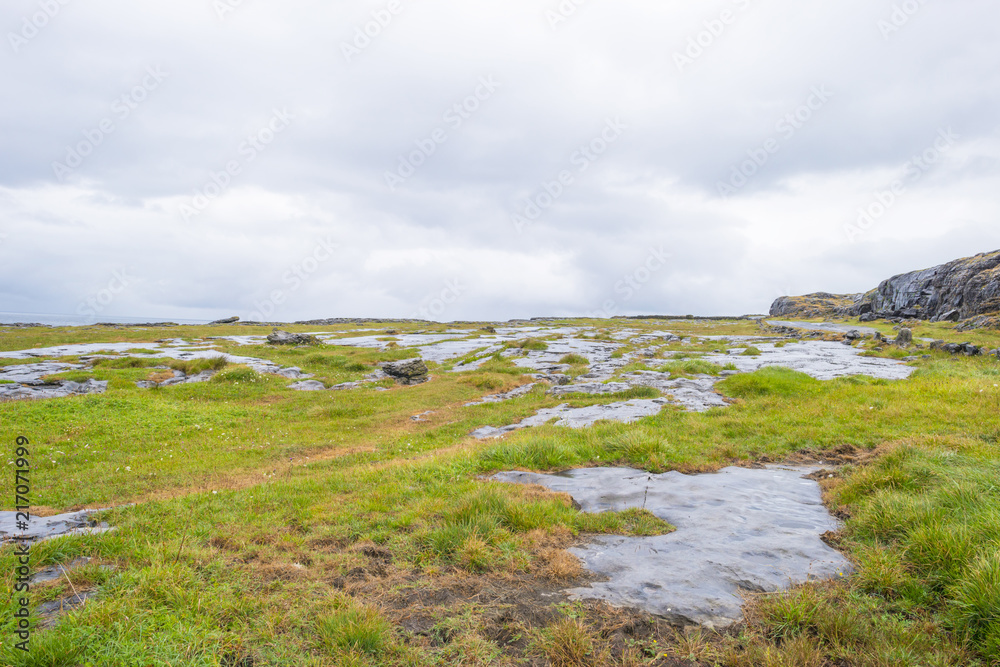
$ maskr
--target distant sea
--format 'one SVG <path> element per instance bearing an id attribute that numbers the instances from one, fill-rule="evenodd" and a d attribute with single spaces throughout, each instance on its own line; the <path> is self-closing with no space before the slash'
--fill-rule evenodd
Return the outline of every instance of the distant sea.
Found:
<path id="1" fill-rule="evenodd" d="M 86 326 L 101 323 L 128 324 L 136 324 L 166 322 L 173 322 L 179 324 L 189 324 L 194 325 L 207 324 L 210 320 L 193 320 L 162 317 L 137 317 L 101 316 L 96 319 L 77 315 L 61 314 L 26 313 L 0 312 L 0 324 L 35 323 L 57 326 Z"/>

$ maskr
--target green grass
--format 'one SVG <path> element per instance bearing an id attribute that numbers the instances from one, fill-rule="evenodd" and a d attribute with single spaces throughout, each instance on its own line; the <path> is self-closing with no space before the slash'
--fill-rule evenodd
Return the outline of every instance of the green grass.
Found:
<path id="1" fill-rule="evenodd" d="M 393 629 L 376 609 L 358 606 L 352 602 L 347 602 L 345 607 L 337 610 L 317 620 L 317 628 L 318 634 L 325 647 L 336 654 L 340 648 L 375 656 L 381 656 L 393 640 Z"/>
<path id="2" fill-rule="evenodd" d="M 529 338 L 517 342 L 509 343 L 507 347 L 512 348 L 534 351 L 544 351 L 548 349 L 548 344 L 542 340 L 534 338 Z"/>
<path id="3" fill-rule="evenodd" d="M 664 365 L 658 369 L 663 372 L 667 372 L 677 376 L 688 377 L 696 375 L 707 375 L 716 376 L 728 368 L 716 364 L 699 359 L 689 359 L 691 360 L 673 361 Z"/>
<path id="4" fill-rule="evenodd" d="M 228 366 L 228 362 L 224 356 L 215 356 L 211 358 L 187 360 L 170 360 L 166 363 L 170 368 L 184 372 L 187 375 L 195 375 L 205 371 L 220 371 Z"/>
<path id="5" fill-rule="evenodd" d="M 0 404 L 6 425 L 31 439 L 33 503 L 58 511 L 80 506 L 118 506 L 104 516 L 117 531 L 43 542 L 33 547 L 33 569 L 90 556 L 95 562 L 71 575 L 76 588 L 98 588 L 102 594 L 49 630 L 35 632 L 31 657 L 0 647 L 0 665 L 126 665 L 400 665 L 576 663 L 655 665 L 652 655 L 693 656 L 703 665 L 888 665 L 982 667 L 1000 659 L 1000 463 L 1000 365 L 994 360 L 934 353 L 903 383 L 856 377 L 821 382 L 789 369 L 769 368 L 724 379 L 717 388 L 735 402 L 729 408 L 694 414 L 672 407 L 635 424 L 601 423 L 578 431 L 549 425 L 514 433 L 499 441 L 475 442 L 467 434 L 483 424 L 506 425 L 563 402 L 578 406 L 621 400 L 623 396 L 547 396 L 542 387 L 505 403 L 464 407 L 466 402 L 523 384 L 525 370 L 496 354 L 478 370 L 453 374 L 434 368 L 434 381 L 414 387 L 307 393 L 288 391 L 290 381 L 234 364 L 221 369 L 211 382 L 143 392 L 133 384 L 166 360 L 98 360 L 90 377 L 110 381 L 107 394 Z M 536 587 L 545 556 L 593 533 L 654 535 L 673 528 L 645 511 L 583 515 L 564 496 L 485 480 L 499 469 L 554 471 L 580 466 L 626 465 L 654 471 L 709 471 L 739 460 L 779 460 L 805 449 L 818 452 L 847 445 L 878 452 L 867 463 L 846 467 L 828 486 L 828 502 L 849 517 L 839 542 L 858 567 L 844 582 L 811 585 L 753 600 L 744 626 L 726 637 L 704 632 L 639 636 L 613 656 L 605 627 L 620 627 L 611 613 L 589 605 L 565 620 L 510 620 L 503 636 L 520 638 L 510 644 L 496 640 L 495 619 L 525 603 L 520 592 Z M 379 362 L 413 357 L 414 350 L 240 347 L 218 340 L 218 350 L 300 367 L 328 384 L 360 379 Z M 146 330 L 20 330 L 4 334 L 0 347 L 11 349 L 71 342 L 128 342 L 141 346 L 159 338 L 256 333 L 245 328 L 206 327 Z M 685 336 L 754 334 L 756 326 L 742 321 L 692 322 L 629 319 L 621 326 L 642 332 L 666 328 Z M 442 591 L 453 581 L 463 582 L 457 601 L 427 606 L 428 633 L 406 630 L 417 607 L 394 607 L 393 596 Z M 718 345 L 707 340 L 666 365 L 676 374 L 721 371 L 696 357 Z M 36 588 L 34 605 L 72 593 L 68 581 Z M 13 590 L 13 551 L 0 547 L 4 591 Z M 10 637 L 13 597 L 0 595 L 0 632 Z M 509 597 L 497 605 L 479 601 L 496 588 Z M 392 327 L 405 334 L 428 326 L 401 322 Z M 429 421 L 417 423 L 410 416 L 429 411 Z"/>
<path id="6" fill-rule="evenodd" d="M 589 365 L 589 361 L 586 358 L 576 354 L 568 354 L 561 358 L 559 362 L 560 364 L 579 365 Z"/>

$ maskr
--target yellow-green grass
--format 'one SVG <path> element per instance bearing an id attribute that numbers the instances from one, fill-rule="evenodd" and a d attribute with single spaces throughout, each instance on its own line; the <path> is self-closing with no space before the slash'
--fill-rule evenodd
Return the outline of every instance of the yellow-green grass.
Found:
<path id="1" fill-rule="evenodd" d="M 652 470 L 709 471 L 736 461 L 779 460 L 806 449 L 818 452 L 847 444 L 879 453 L 866 463 L 847 467 L 828 486 L 829 503 L 851 517 L 839 542 L 859 568 L 844 584 L 805 587 L 753 601 L 745 628 L 734 636 L 646 634 L 613 658 L 618 664 L 647 664 L 663 653 L 713 664 L 985 665 L 1000 656 L 995 614 L 999 547 L 1000 369 L 995 360 L 933 353 L 907 382 L 846 378 L 823 383 L 779 367 L 726 378 L 718 387 L 736 403 L 698 415 L 672 407 L 636 424 L 601 423 L 580 431 L 548 426 L 516 432 L 499 441 L 478 442 L 467 435 L 480 425 L 507 425 L 559 402 L 579 406 L 614 400 L 610 397 L 547 397 L 541 387 L 510 402 L 465 408 L 465 402 L 527 382 L 511 361 L 494 356 L 480 370 L 449 374 L 431 363 L 432 382 L 414 387 L 307 393 L 288 391 L 289 380 L 228 368 L 213 382 L 149 391 L 134 387 L 151 369 L 100 364 L 88 375 L 111 382 L 107 394 L 46 401 L 0 403 L 5 425 L 32 438 L 32 500 L 45 511 L 140 503 L 105 515 L 118 530 L 101 536 L 64 538 L 35 546 L 34 569 L 88 555 L 97 560 L 70 576 L 75 587 L 100 589 L 100 595 L 50 629 L 36 632 L 31 657 L 3 648 L 0 665 L 224 664 L 297 665 L 437 665 L 472 659 L 503 666 L 565 655 L 605 656 L 604 636 L 594 630 L 605 613 L 595 608 L 551 625 L 513 624 L 523 649 L 509 649 L 483 630 L 491 610 L 474 605 L 437 608 L 448 642 L 426 642 L 406 631 L 395 613 L 375 599 L 346 595 L 338 582 L 369 563 L 366 544 L 392 555 L 384 586 L 387 591 L 409 582 L 432 590 L 442 576 L 467 576 L 473 599 L 480 577 L 515 578 L 535 571 L 541 553 L 532 545 L 536 535 L 599 533 L 654 534 L 671 528 L 645 513 L 582 515 L 557 495 L 484 481 L 484 476 L 501 469 L 559 470 L 580 465 L 629 465 Z M 305 350 L 220 344 L 219 349 L 300 367 L 329 383 L 359 379 L 380 361 L 414 354 L 326 346 Z M 747 323 L 685 323 L 686 334 L 736 333 Z M 68 581 L 38 587 L 34 604 L 71 594 Z M 9 636 L 14 597 L 0 597 L 0 631 Z M 13 553 L 0 548 L 5 590 L 12 591 Z M 674 329 L 675 322 L 627 322 L 623 327 Z M 193 338 L 183 327 L 167 335 Z M 424 423 L 409 417 L 431 410 Z"/>

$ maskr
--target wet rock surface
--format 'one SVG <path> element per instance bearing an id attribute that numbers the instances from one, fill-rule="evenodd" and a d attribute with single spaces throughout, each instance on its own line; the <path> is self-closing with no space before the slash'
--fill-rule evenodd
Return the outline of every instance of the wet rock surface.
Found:
<path id="1" fill-rule="evenodd" d="M 30 583 L 34 585 L 48 582 L 58 580 L 73 570 L 86 565 L 92 561 L 89 557 L 81 557 L 66 563 L 43 569 L 30 577 Z"/>
<path id="2" fill-rule="evenodd" d="M 104 358 L 130 357 L 148 359 L 164 358 L 184 361 L 223 357 L 228 363 L 246 365 L 258 373 L 278 375 L 290 379 L 307 379 L 313 377 L 294 367 L 286 368 L 267 360 L 223 353 L 208 345 L 192 345 L 181 338 L 141 344 L 141 348 L 150 352 L 132 352 L 140 347 L 135 343 L 103 343 L 77 344 L 0 353 L 0 358 L 17 359 L 75 356 L 86 362 Z M 84 394 L 106 392 L 108 382 L 91 380 L 81 383 L 62 381 L 55 384 L 47 384 L 42 380 L 42 376 L 74 370 L 89 370 L 87 365 L 46 361 L 35 364 L 21 364 L 0 368 L 0 380 L 8 380 L 16 384 L 0 384 L 0 400 L 56 398 Z M 174 371 L 174 377 L 161 382 L 141 381 L 136 383 L 141 389 L 209 381 L 217 372 L 207 371 L 189 376 L 180 371 Z"/>
<path id="3" fill-rule="evenodd" d="M 98 592 L 95 590 L 84 590 L 66 597 L 39 605 L 35 611 L 40 618 L 39 629 L 46 629 L 53 626 L 61 615 L 84 605 L 89 599 L 97 596 Z"/>
<path id="4" fill-rule="evenodd" d="M 98 534 L 112 529 L 105 523 L 100 523 L 91 519 L 91 515 L 104 510 L 84 510 L 48 517 L 32 516 L 27 531 L 17 530 L 17 512 L 0 511 L 0 542 L 4 542 L 15 538 L 38 541 L 66 535 L 75 535 Z"/>
<path id="5" fill-rule="evenodd" d="M 693 378 L 682 378 L 672 379 L 669 373 L 650 371 L 635 371 L 622 377 L 632 386 L 642 386 L 654 388 L 669 396 L 673 402 L 683 406 L 688 410 L 698 412 L 703 412 L 715 407 L 725 407 L 729 404 L 724 397 L 715 391 L 715 385 L 725 377 L 700 376 Z"/>
<path id="6" fill-rule="evenodd" d="M 43 362 L 34 364 L 22 364 L 0 368 L 0 380 L 5 380 L 10 383 L 0 384 L 0 401 L 9 400 L 31 400 L 68 397 L 69 396 L 105 393 L 108 382 L 89 379 L 84 382 L 62 381 L 49 382 L 43 379 L 46 376 L 76 370 L 84 370 L 86 366 L 79 364 L 69 364 L 57 362 Z"/>
<path id="7" fill-rule="evenodd" d="M 599 536 L 592 539 L 588 545 L 571 549 L 587 569 L 608 579 L 586 587 L 566 591 L 577 599 L 601 599 L 618 606 L 634 607 L 666 618 L 679 625 L 700 625 L 721 630 L 741 620 L 741 591 L 778 591 L 810 580 L 834 578 L 849 573 L 851 565 L 840 553 L 823 543 L 821 536 L 840 527 L 822 504 L 819 484 L 803 477 L 815 469 L 772 466 L 766 469 L 726 468 L 714 474 L 686 475 L 675 472 L 658 475 L 632 469 L 609 468 L 573 470 L 555 475 L 521 472 L 500 473 L 493 478 L 498 481 L 542 485 L 554 491 L 569 493 L 585 512 L 604 512 L 643 507 L 678 528 L 671 534 L 652 537 Z"/>
<path id="8" fill-rule="evenodd" d="M 853 375 L 867 375 L 878 379 L 901 380 L 908 378 L 915 370 L 896 360 L 874 357 L 861 357 L 857 349 L 840 343 L 821 341 L 803 341 L 779 348 L 772 344 L 760 344 L 756 346 L 763 353 L 758 356 L 743 356 L 740 349 L 731 350 L 729 354 L 708 354 L 703 359 L 720 365 L 733 364 L 742 372 L 751 372 L 766 366 L 781 366 L 805 373 L 819 380 L 826 380 Z"/>
<path id="9" fill-rule="evenodd" d="M 626 423 L 631 423 L 656 414 L 669 402 L 665 399 L 638 399 L 628 401 L 574 408 L 566 404 L 551 408 L 541 410 L 534 415 L 518 423 L 502 427 L 485 426 L 474 431 L 471 435 L 479 439 L 496 438 L 516 430 L 543 425 L 551 421 L 557 426 L 573 428 L 584 428 L 602 420 L 611 420 Z"/>

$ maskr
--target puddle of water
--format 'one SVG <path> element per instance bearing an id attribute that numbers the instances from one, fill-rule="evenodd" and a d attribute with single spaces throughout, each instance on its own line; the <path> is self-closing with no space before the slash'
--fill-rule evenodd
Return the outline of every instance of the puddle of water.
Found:
<path id="1" fill-rule="evenodd" d="M 673 534 L 651 537 L 600 536 L 583 547 L 571 549 L 587 569 L 608 579 L 588 586 L 567 591 L 576 599 L 602 599 L 614 605 L 638 608 L 681 625 L 701 625 L 719 630 L 741 620 L 741 591 L 778 591 L 810 580 L 836 578 L 850 573 L 851 565 L 840 553 L 823 543 L 822 534 L 840 527 L 822 504 L 819 484 L 802 477 L 814 469 L 771 466 L 767 469 L 726 468 L 715 474 L 689 475 L 674 472 L 658 475 L 632 469 L 610 468 L 573 470 L 555 476 L 517 471 L 495 475 L 495 481 L 541 485 L 554 491 L 569 493 L 585 512 L 621 511 L 628 508 L 643 508 L 678 527 Z"/>

